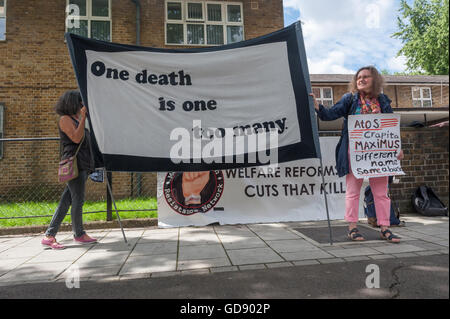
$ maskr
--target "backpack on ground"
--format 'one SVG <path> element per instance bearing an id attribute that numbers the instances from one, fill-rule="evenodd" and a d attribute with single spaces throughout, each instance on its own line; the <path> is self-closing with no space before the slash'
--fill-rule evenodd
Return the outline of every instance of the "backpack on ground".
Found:
<path id="1" fill-rule="evenodd" d="M 413 193 L 411 198 L 412 204 L 415 210 L 420 214 L 426 216 L 448 216 L 448 209 L 438 197 L 435 193 L 430 187 L 426 186 L 420 186 Z"/>

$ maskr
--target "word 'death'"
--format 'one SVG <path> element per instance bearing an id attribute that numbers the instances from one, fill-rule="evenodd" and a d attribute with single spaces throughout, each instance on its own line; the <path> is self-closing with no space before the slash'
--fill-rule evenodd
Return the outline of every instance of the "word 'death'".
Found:
<path id="1" fill-rule="evenodd" d="M 404 175 L 400 163 L 397 157 L 401 149 L 400 124 L 400 115 L 396 114 L 368 114 L 364 115 L 355 115 L 349 116 L 348 123 L 351 167 L 352 171 L 356 178 L 375 177 L 398 175 Z"/>

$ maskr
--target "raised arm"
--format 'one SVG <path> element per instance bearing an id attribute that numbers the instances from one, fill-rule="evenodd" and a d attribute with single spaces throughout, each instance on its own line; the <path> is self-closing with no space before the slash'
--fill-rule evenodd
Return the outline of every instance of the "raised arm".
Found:
<path id="1" fill-rule="evenodd" d="M 350 109 L 351 101 L 352 94 L 350 93 L 345 94 L 333 107 L 327 108 L 317 102 L 313 93 L 310 93 L 310 96 L 312 96 L 314 101 L 314 106 L 317 113 L 320 119 L 324 121 L 330 121 L 335 120 L 348 114 Z"/>
<path id="2" fill-rule="evenodd" d="M 59 123 L 60 129 L 75 143 L 79 144 L 83 138 L 85 125 L 86 115 L 87 111 L 85 107 L 84 106 L 81 110 L 81 119 L 79 124 L 77 128 L 75 125 L 72 120 L 68 115 L 61 116 Z"/>

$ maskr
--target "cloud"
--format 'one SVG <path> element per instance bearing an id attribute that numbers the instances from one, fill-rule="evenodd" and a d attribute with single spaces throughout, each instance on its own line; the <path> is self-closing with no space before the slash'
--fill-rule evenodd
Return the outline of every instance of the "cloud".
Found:
<path id="1" fill-rule="evenodd" d="M 342 0 L 338 1 L 332 0 L 284 0 L 284 8 L 291 13 L 286 17 L 296 17 L 292 12 L 298 12 L 301 20 L 310 73 L 352 73 L 364 65 L 374 65 L 380 69 L 387 69 L 396 72 L 405 70 L 401 59 L 395 59 L 396 55 L 401 46 L 399 40 L 390 37 L 396 30 L 396 18 L 398 1 L 388 0 L 374 0 L 370 1 L 350 0 Z M 295 21 L 286 21 L 287 25 Z"/>
<path id="2" fill-rule="evenodd" d="M 406 57 L 402 56 L 398 56 L 400 57 L 393 57 L 389 59 L 387 63 L 388 67 L 388 69 L 394 72 L 401 72 L 405 70 L 406 68 L 406 61 L 407 61 Z"/>
<path id="3" fill-rule="evenodd" d="M 331 51 L 324 59 L 312 60 L 308 58 L 308 68 L 310 74 L 325 74 L 329 73 L 334 74 L 352 74 L 356 72 L 356 70 L 347 68 L 343 66 L 345 61 L 345 54 L 340 51 Z"/>

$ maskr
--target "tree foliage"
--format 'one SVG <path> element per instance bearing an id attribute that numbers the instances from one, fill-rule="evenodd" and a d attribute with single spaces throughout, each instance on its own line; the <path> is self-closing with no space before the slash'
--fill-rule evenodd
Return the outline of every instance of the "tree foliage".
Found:
<path id="1" fill-rule="evenodd" d="M 399 31 L 393 34 L 393 37 L 401 39 L 404 45 L 398 53 L 398 56 L 402 55 L 407 58 L 406 64 L 409 71 L 416 72 L 422 72 L 435 75 L 449 75 L 449 0 L 414 0 L 412 6 L 408 5 L 407 0 L 401 0 L 400 14 L 397 18 Z"/>

